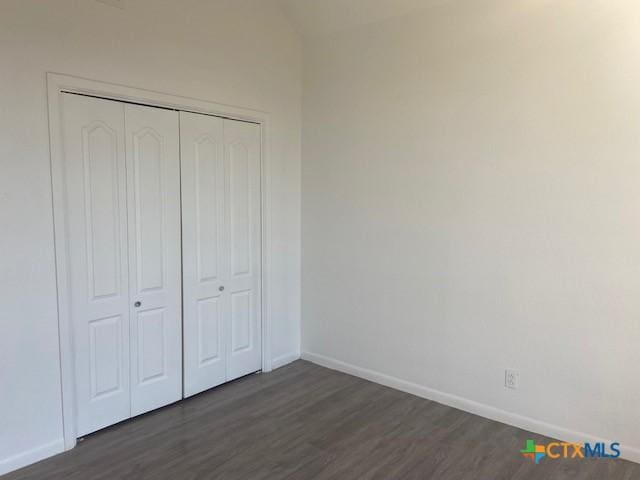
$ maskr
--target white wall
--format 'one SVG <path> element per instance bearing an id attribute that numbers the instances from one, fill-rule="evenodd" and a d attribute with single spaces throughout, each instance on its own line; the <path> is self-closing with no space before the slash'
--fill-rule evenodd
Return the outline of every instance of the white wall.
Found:
<path id="1" fill-rule="evenodd" d="M 279 365 L 299 352 L 300 164 L 301 51 L 300 40 L 270 1 L 254 0 L 127 0 L 125 11 L 90 0 L 3 0 L 0 13 L 0 336 L 0 472 L 61 449 L 62 436 L 56 302 L 45 72 L 52 71 L 268 111 L 272 114 L 271 165 L 273 174 L 272 195 L 272 240 L 275 251 L 272 268 L 273 357 Z"/>
<path id="2" fill-rule="evenodd" d="M 487 412 L 520 414 L 530 419 L 521 423 L 569 436 L 584 433 L 622 442 L 624 452 L 640 461 L 640 137 L 640 6 L 636 0 L 455 0 L 447 4 L 327 37 L 307 40 L 304 47 L 303 154 L 303 350 L 344 369 L 363 368 L 413 383 L 413 389 Z M 521 371 L 521 387 L 514 392 L 503 387 L 505 367 Z"/>

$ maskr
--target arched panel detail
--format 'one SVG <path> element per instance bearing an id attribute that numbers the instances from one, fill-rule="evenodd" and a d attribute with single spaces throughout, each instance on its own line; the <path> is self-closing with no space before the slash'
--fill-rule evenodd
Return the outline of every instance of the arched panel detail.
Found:
<path id="1" fill-rule="evenodd" d="M 94 121 L 82 129 L 83 178 L 84 182 L 87 271 L 89 301 L 98 301 L 122 294 L 120 263 L 121 256 L 119 210 L 118 152 L 117 133 L 104 122 Z"/>
<path id="2" fill-rule="evenodd" d="M 164 247 L 163 202 L 163 185 L 164 141 L 162 135 L 153 129 L 146 127 L 133 134 L 133 156 L 135 195 L 135 218 L 136 260 L 137 270 L 136 288 L 139 293 L 162 290 L 164 285 L 164 270 L 165 260 L 163 256 Z"/>
<path id="3" fill-rule="evenodd" d="M 249 151 L 246 145 L 240 142 L 229 143 L 229 184 L 230 219 L 231 273 L 234 277 L 246 275 L 251 275 L 251 267 L 252 263 L 251 252 L 252 221 L 251 206 L 250 167 Z"/>
<path id="4" fill-rule="evenodd" d="M 220 163 L 218 156 L 219 146 L 217 141 L 208 134 L 204 134 L 194 141 L 195 161 L 195 198 L 196 216 L 197 276 L 199 282 L 209 282 L 219 278 L 219 250 L 218 211 L 216 185 L 218 177 L 223 174 L 217 170 Z"/>

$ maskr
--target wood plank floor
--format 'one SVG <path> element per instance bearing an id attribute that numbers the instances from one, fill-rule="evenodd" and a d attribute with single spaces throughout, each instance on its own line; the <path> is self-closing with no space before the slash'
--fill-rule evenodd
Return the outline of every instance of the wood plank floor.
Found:
<path id="1" fill-rule="evenodd" d="M 495 422 L 303 361 L 298 361 L 271 373 L 252 375 L 187 400 L 112 427 L 87 437 L 73 450 L 5 476 L 1 480 L 34 479 L 99 480 L 166 479 L 179 480 L 202 479 L 359 479 L 517 480 L 530 479 L 631 480 L 640 478 L 640 465 L 612 459 L 566 460 L 544 459 L 536 466 L 518 454 L 528 438 L 545 443 L 550 439 Z"/>

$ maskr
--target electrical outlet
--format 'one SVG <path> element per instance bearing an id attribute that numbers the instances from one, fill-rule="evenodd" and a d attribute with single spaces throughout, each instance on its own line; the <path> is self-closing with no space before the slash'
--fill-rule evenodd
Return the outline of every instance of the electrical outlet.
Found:
<path id="1" fill-rule="evenodd" d="M 519 372 L 515 370 L 511 370 L 507 369 L 506 371 L 505 369 L 505 387 L 511 389 L 517 389 L 519 385 Z"/>

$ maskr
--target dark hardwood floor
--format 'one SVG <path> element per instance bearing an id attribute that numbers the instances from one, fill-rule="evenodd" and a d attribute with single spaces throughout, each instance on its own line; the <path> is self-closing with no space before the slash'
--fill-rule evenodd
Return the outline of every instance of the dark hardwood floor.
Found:
<path id="1" fill-rule="evenodd" d="M 303 361 L 298 361 L 271 373 L 252 375 L 187 400 L 112 427 L 87 437 L 73 450 L 5 476 L 1 480 L 30 479 L 102 480 L 135 479 L 166 479 L 179 480 L 202 479 L 359 479 L 517 480 L 530 479 L 640 480 L 640 466 L 623 460 L 600 459 L 578 460 L 553 460 L 546 458 L 537 466 L 519 454 L 528 438 L 544 443 L 550 439 L 473 415 Z"/>

